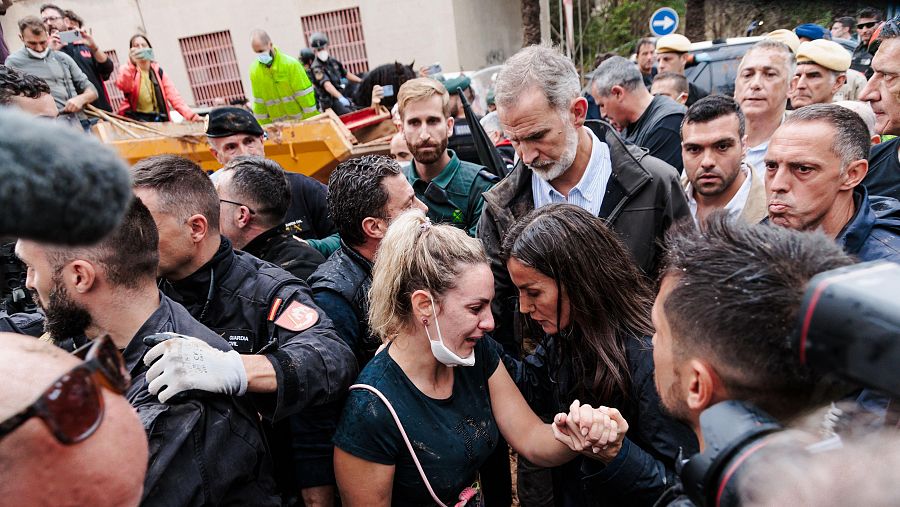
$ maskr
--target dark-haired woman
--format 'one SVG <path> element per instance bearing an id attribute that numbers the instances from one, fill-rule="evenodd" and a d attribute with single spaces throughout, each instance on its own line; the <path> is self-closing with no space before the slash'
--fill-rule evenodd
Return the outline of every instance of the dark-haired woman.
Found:
<path id="1" fill-rule="evenodd" d="M 555 505 L 652 505 L 674 478 L 674 463 L 680 447 L 688 456 L 697 450 L 697 441 L 689 428 L 663 414 L 654 382 L 650 314 L 653 299 L 644 278 L 617 236 L 599 219 L 578 206 L 554 203 L 531 212 L 514 225 L 505 237 L 502 250 L 511 277 L 519 292 L 520 311 L 527 316 L 528 334 L 541 344 L 524 362 L 507 361 L 520 388 L 534 410 L 545 419 L 563 410 L 573 398 L 595 406 L 615 407 L 623 414 L 629 428 L 620 452 L 604 465 L 579 459 L 551 470 Z"/>
<path id="2" fill-rule="evenodd" d="M 129 42 L 129 61 L 120 71 L 116 86 L 124 93 L 124 99 L 119 109 L 118 113 L 140 121 L 163 122 L 171 120 L 171 109 L 176 110 L 186 121 L 199 121 L 200 117 L 186 105 L 174 85 L 155 60 L 152 47 L 144 35 L 134 35 Z"/>

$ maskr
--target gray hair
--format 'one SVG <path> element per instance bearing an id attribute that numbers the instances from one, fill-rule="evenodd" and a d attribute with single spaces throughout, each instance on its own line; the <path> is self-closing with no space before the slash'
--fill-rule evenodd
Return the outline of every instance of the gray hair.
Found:
<path id="1" fill-rule="evenodd" d="M 870 137 L 877 135 L 876 126 L 876 119 L 875 114 L 868 102 L 845 100 L 832 103 L 851 110 L 858 114 L 864 122 L 866 124 Z"/>
<path id="2" fill-rule="evenodd" d="M 490 112 L 481 119 L 480 122 L 486 133 L 490 134 L 493 132 L 499 132 L 502 134 L 503 130 L 500 122 L 498 114 L 495 112 Z"/>
<path id="3" fill-rule="evenodd" d="M 763 39 L 749 48 L 742 59 L 740 67 L 747 56 L 757 51 L 765 50 L 772 51 L 779 53 L 784 57 L 786 68 L 786 79 L 791 80 L 795 72 L 796 64 L 795 55 L 788 45 L 773 39 Z"/>
<path id="4" fill-rule="evenodd" d="M 620 86 L 629 91 L 633 91 L 639 86 L 643 86 L 643 78 L 637 65 L 624 57 L 618 56 L 614 56 L 602 62 L 598 68 L 594 71 L 592 85 L 594 92 L 601 97 L 610 95 L 613 86 Z"/>
<path id="5" fill-rule="evenodd" d="M 556 109 L 567 111 L 570 103 L 581 95 L 581 88 L 578 73 L 572 61 L 557 49 L 548 45 L 532 45 L 522 49 L 507 60 L 497 75 L 495 85 L 495 102 L 498 107 L 507 107 L 515 103 L 522 92 L 532 87 L 538 87 L 542 90 L 550 105 Z"/>
<path id="6" fill-rule="evenodd" d="M 834 135 L 832 142 L 832 152 L 841 159 L 842 172 L 854 161 L 868 159 L 871 143 L 867 127 L 859 114 L 847 108 L 834 104 L 813 104 L 796 110 L 784 121 L 782 128 L 797 123 L 804 123 L 821 121 L 831 125 Z"/>

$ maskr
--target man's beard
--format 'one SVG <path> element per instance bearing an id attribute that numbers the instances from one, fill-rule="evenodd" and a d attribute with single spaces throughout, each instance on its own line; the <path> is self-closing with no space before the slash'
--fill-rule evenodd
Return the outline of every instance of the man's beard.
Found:
<path id="1" fill-rule="evenodd" d="M 447 149 L 448 143 L 448 138 L 444 138 L 435 145 L 434 142 L 430 143 L 427 147 L 437 148 L 431 152 L 425 152 L 419 151 L 424 147 L 424 143 L 415 144 L 411 143 L 407 140 L 408 145 L 415 161 L 415 162 L 427 165 L 437 162 L 442 156 Z"/>
<path id="2" fill-rule="evenodd" d="M 85 331 L 92 321 L 90 314 L 85 308 L 79 305 L 69 297 L 67 291 L 60 281 L 54 277 L 52 286 L 48 296 L 49 300 L 48 306 L 44 307 L 36 291 L 32 290 L 32 297 L 42 309 L 46 317 L 44 327 L 45 332 L 49 333 L 55 340 L 62 340 L 73 337 L 83 335 Z"/>
<path id="3" fill-rule="evenodd" d="M 675 419 L 685 423 L 690 423 L 690 410 L 679 389 L 681 382 L 681 377 L 679 371 L 674 371 L 674 379 L 664 392 L 662 386 L 657 385 L 657 390 L 660 396 L 661 405 L 664 412 Z"/>
<path id="4" fill-rule="evenodd" d="M 540 178 L 548 182 L 552 181 L 565 173 L 574 162 L 577 154 L 578 144 L 578 132 L 574 126 L 567 123 L 565 127 L 565 149 L 558 161 L 537 161 L 528 166 Z"/>

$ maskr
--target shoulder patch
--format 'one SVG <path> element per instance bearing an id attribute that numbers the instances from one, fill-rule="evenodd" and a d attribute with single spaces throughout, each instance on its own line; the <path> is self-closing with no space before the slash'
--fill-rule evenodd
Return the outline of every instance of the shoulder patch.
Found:
<path id="1" fill-rule="evenodd" d="M 278 326 L 291 331 L 299 332 L 310 328 L 318 322 L 319 316 L 315 309 L 309 307 L 297 301 L 292 301 L 274 323 Z"/>

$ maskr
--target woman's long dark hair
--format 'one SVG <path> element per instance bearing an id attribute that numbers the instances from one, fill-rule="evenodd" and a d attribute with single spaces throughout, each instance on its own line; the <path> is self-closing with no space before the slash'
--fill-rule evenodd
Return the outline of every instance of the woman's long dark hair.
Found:
<path id="1" fill-rule="evenodd" d="M 513 258 L 555 280 L 559 293 L 557 308 L 557 323 L 560 315 L 563 290 L 568 295 L 570 322 L 566 330 L 559 330 L 557 340 L 562 360 L 571 362 L 575 378 L 574 394 L 595 396 L 604 401 L 618 395 L 628 398 L 631 385 L 630 371 L 626 351 L 626 340 L 653 334 L 650 318 L 652 296 L 646 279 L 636 266 L 632 256 L 617 236 L 603 221 L 580 207 L 568 204 L 552 204 L 533 211 L 518 221 L 506 234 L 502 247 L 503 260 Z"/>

